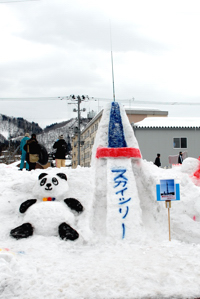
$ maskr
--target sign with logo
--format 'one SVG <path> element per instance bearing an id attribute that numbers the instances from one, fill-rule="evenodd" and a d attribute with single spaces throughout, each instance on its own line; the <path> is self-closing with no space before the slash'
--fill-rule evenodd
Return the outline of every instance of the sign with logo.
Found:
<path id="1" fill-rule="evenodd" d="M 180 188 L 179 184 L 176 184 L 174 179 L 161 179 L 159 184 L 156 185 L 157 201 L 175 201 L 180 200 Z"/>

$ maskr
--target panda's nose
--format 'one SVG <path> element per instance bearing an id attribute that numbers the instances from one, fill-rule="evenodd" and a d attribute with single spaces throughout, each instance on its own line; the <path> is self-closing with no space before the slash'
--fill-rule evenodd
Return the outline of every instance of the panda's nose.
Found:
<path id="1" fill-rule="evenodd" d="M 51 186 L 51 183 L 47 183 L 46 185 L 48 188 L 48 190 Z"/>

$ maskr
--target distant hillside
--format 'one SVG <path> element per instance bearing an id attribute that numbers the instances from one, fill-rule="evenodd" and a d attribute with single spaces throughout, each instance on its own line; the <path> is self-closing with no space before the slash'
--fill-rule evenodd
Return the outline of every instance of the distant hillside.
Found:
<path id="1" fill-rule="evenodd" d="M 43 131 L 41 127 L 36 123 L 32 122 L 28 122 L 28 121 L 20 117 L 16 118 L 15 117 L 11 117 L 1 114 L 0 113 L 0 142 L 3 142 L 3 139 L 8 140 L 10 137 L 10 139 L 15 138 L 21 135 L 22 136 L 26 133 L 24 132 L 29 132 L 30 134 L 33 132 L 37 134 L 42 133 Z M 2 135 L 3 137 L 2 139 L 1 137 Z"/>
<path id="2" fill-rule="evenodd" d="M 78 122 L 77 118 L 71 118 L 70 120 L 48 126 L 44 129 L 42 133 L 37 136 L 38 141 L 42 144 L 44 144 L 48 151 L 50 152 L 54 151 L 53 146 L 54 142 L 58 139 L 59 135 L 63 134 L 65 140 L 69 143 L 71 142 L 71 138 L 74 134 L 74 128 L 78 126 Z M 81 118 L 81 122 L 80 126 L 82 131 L 84 129 L 91 119 L 87 118 Z"/>
<path id="3" fill-rule="evenodd" d="M 75 120 L 75 118 L 72 118 L 72 119 L 65 121 L 64 121 L 60 123 L 55 123 L 48 126 L 46 126 L 46 128 L 44 130 L 45 134 L 46 133 L 52 130 L 58 129 L 66 125 L 72 121 L 73 120 Z"/>
<path id="4" fill-rule="evenodd" d="M 58 139 L 59 135 L 63 134 L 65 140 L 69 143 L 71 142 L 71 138 L 74 133 L 74 128 L 78 126 L 78 122 L 77 118 L 72 118 L 69 120 L 59 123 L 52 124 L 48 126 L 44 129 L 40 128 L 38 124 L 33 122 L 29 122 L 24 119 L 19 117 L 17 118 L 11 117 L 4 115 L 0 114 L 0 150 L 8 147 L 8 141 L 11 140 L 12 146 L 12 152 L 16 149 L 24 135 L 27 131 L 30 134 L 35 133 L 39 142 L 44 145 L 49 152 L 54 151 L 53 146 L 54 142 Z M 92 118 L 81 118 L 81 121 L 80 125 L 82 131 L 91 119 Z"/>

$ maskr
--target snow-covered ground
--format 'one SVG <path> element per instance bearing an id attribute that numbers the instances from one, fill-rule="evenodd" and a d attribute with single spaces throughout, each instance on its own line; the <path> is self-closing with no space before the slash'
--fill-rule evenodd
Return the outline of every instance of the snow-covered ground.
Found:
<path id="1" fill-rule="evenodd" d="M 10 237 L 10 230 L 23 222 L 23 217 L 18 210 L 21 203 L 27 199 L 35 198 L 37 187 L 38 176 L 43 170 L 37 170 L 29 172 L 25 171 L 19 172 L 16 166 L 0 165 L 1 192 L 0 197 L 1 206 L 0 211 L 1 226 L 0 231 L 1 246 L 0 257 L 0 298 L 7 299 L 19 298 L 24 299 L 46 298 L 50 299 L 61 298 L 65 299 L 80 298 L 187 298 L 196 298 L 200 296 L 200 189 L 193 182 L 190 176 L 199 163 L 196 159 L 188 158 L 181 166 L 168 170 L 161 169 L 146 161 L 141 161 L 137 176 L 137 185 L 140 189 L 139 194 L 143 216 L 144 233 L 136 243 L 126 242 L 126 240 L 111 242 L 105 238 L 104 240 L 100 239 L 94 234 L 86 233 L 85 237 L 81 237 L 75 241 L 63 241 L 57 236 L 35 234 L 28 238 L 17 240 Z M 92 198 L 93 190 L 92 182 L 93 178 L 93 168 L 79 168 L 75 170 L 62 168 L 59 172 L 63 172 L 67 175 L 69 184 L 68 196 L 77 198 L 84 206 L 83 218 L 90 218 L 93 208 Z M 173 177 L 180 180 L 181 198 L 180 202 L 172 202 L 171 215 L 171 243 L 168 236 L 167 210 L 163 202 L 156 202 L 155 185 L 159 178 Z M 44 171 L 55 176 L 58 169 L 48 169 Z M 138 234 L 133 229 L 132 234 Z M 86 208 L 91 211 L 88 214 Z M 94 228 L 90 225 L 92 232 Z"/>
<path id="2" fill-rule="evenodd" d="M 109 126 L 109 107 L 104 112 L 93 147 L 92 168 L 49 168 L 44 170 L 38 169 L 28 172 L 24 170 L 19 172 L 16 164 L 10 165 L 0 164 L 0 241 L 0 299 L 36 299 L 40 298 L 51 299 L 116 299 L 183 298 L 187 299 L 200 297 L 200 161 L 193 158 L 186 158 L 182 165 L 167 169 L 158 168 L 151 162 L 141 159 L 137 141 L 124 112 L 121 111 L 123 130 L 120 126 L 120 121 Z M 180 201 L 171 201 L 170 218 L 164 202 L 157 201 L 156 186 L 162 180 L 174 180 L 180 187 Z M 73 241 L 60 239 L 58 227 L 64 221 L 79 233 L 79 238 Z M 33 234 L 27 238 L 14 239 L 13 229 L 27 222 L 34 226 Z M 108 135 L 121 141 L 125 138 L 127 146 L 121 148 L 118 146 L 113 150 L 112 146 L 108 148 Z M 34 202 L 23 214 L 19 212 L 20 205 L 27 200 Z M 72 210 L 65 202 L 75 204 L 76 211 Z M 116 127 L 116 131 L 108 133 L 108 126 L 112 129 Z M 124 157 L 114 158 L 116 152 Z M 170 224 L 171 242 L 169 238 L 169 217 Z M 78 200 L 80 204 L 70 198 Z M 98 152 L 98 158 L 94 155 Z M 110 156 L 105 158 L 108 152 Z"/>

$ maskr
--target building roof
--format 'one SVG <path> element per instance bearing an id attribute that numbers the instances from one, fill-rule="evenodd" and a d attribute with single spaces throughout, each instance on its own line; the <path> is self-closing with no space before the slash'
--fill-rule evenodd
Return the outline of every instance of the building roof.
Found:
<path id="1" fill-rule="evenodd" d="M 139 115 L 143 114 L 152 115 L 161 115 L 166 116 L 168 115 L 168 111 L 165 111 L 157 109 L 139 107 L 133 108 L 124 107 L 127 114 Z M 81 132 L 82 133 L 84 133 L 88 128 L 89 127 L 103 114 L 103 108 L 99 113 L 95 115 L 95 116 L 87 125 Z"/>
<path id="2" fill-rule="evenodd" d="M 134 124 L 134 127 L 139 129 L 140 128 L 200 128 L 200 118 L 194 118 L 196 117 L 191 118 L 179 117 L 148 117 L 141 121 Z"/>
<path id="3" fill-rule="evenodd" d="M 127 114 L 142 115 L 140 114 L 144 115 L 142 114 L 151 115 L 157 115 L 162 116 L 160 115 L 167 116 L 168 116 L 168 111 L 165 111 L 157 109 L 151 108 L 138 107 L 132 108 L 134 107 L 128 108 L 129 107 L 124 107 Z"/>

